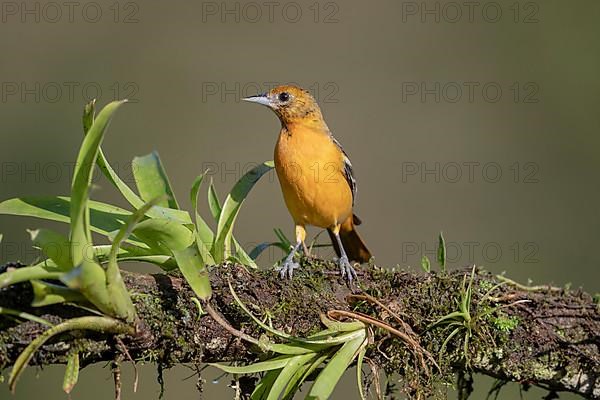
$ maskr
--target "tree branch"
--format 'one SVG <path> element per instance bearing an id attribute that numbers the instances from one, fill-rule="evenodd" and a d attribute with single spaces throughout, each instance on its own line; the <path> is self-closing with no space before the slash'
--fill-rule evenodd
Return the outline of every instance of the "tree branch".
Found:
<path id="1" fill-rule="evenodd" d="M 536 385 L 554 391 L 572 391 L 590 399 L 600 399 L 600 313 L 591 296 L 580 290 L 568 291 L 543 286 L 531 288 L 516 285 L 507 279 L 503 282 L 485 271 L 477 271 L 473 280 L 469 328 L 461 330 L 445 343 L 452 330 L 441 324 L 435 324 L 440 318 L 457 310 L 462 288 L 469 279 L 471 271 L 458 271 L 446 274 L 419 274 L 407 272 L 390 272 L 372 266 L 359 276 L 360 287 L 349 289 L 337 274 L 337 267 L 317 261 L 304 261 L 303 267 L 292 281 L 280 281 L 272 271 L 250 272 L 241 266 L 225 265 L 213 268 L 211 279 L 214 291 L 212 305 L 235 329 L 226 329 L 207 314 L 199 315 L 200 310 L 192 292 L 183 280 L 174 276 L 124 273 L 124 278 L 133 298 L 143 327 L 141 336 L 116 338 L 87 332 L 75 332 L 54 338 L 33 357 L 32 365 L 65 363 L 69 352 L 80 349 L 81 365 L 121 359 L 123 350 L 119 342 L 123 340 L 132 359 L 159 362 L 164 368 L 179 363 L 254 361 L 259 348 L 235 336 L 236 330 L 257 339 L 263 333 L 236 305 L 228 287 L 230 280 L 243 302 L 259 317 L 270 317 L 275 327 L 298 336 L 307 335 L 322 329 L 319 314 L 335 309 L 359 311 L 418 338 L 420 345 L 438 359 L 440 371 L 433 370 L 438 381 L 453 379 L 455 373 L 479 372 L 500 379 Z M 406 393 L 415 393 L 423 382 L 432 382 L 414 360 L 414 354 L 399 337 L 374 327 L 374 343 L 367 354 L 370 364 L 401 375 Z M 10 366 L 28 343 L 48 327 L 41 324 L 0 315 L 0 369 Z M 29 308 L 32 292 L 27 283 L 0 290 L 0 305 L 29 312 L 56 323 L 67 318 L 89 315 L 89 311 L 73 305 L 52 306 L 41 309 Z M 361 296 L 347 296 L 361 291 L 375 297 L 378 302 L 360 301 Z"/>

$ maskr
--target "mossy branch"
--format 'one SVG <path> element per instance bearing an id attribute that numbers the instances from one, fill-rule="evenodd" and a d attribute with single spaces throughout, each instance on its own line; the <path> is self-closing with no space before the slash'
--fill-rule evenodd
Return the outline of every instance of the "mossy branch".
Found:
<path id="1" fill-rule="evenodd" d="M 454 380 L 454 376 L 478 372 L 500 379 L 536 385 L 552 391 L 571 391 L 590 399 L 600 399 L 600 312 L 592 297 L 581 290 L 558 290 L 554 287 L 540 286 L 532 290 L 482 271 L 477 271 L 472 282 L 470 297 L 470 317 L 455 324 L 435 324 L 441 319 L 458 311 L 464 282 L 472 276 L 470 270 L 441 273 L 390 272 L 372 266 L 359 276 L 360 285 L 352 290 L 335 274 L 337 267 L 306 259 L 293 281 L 280 281 L 272 271 L 250 272 L 241 266 L 223 265 L 212 269 L 213 305 L 235 329 L 257 339 L 262 332 L 236 304 L 228 287 L 228 281 L 232 282 L 238 295 L 254 314 L 271 320 L 274 327 L 298 336 L 305 336 L 322 329 L 320 314 L 332 310 L 347 310 L 371 316 L 419 340 L 419 345 L 437 358 L 441 369 L 426 373 L 417 361 L 414 351 L 400 338 L 383 329 L 373 327 L 374 341 L 367 353 L 368 364 L 399 375 L 407 395 L 432 394 L 437 382 Z M 134 302 L 143 334 L 133 337 L 123 336 L 119 338 L 94 332 L 75 331 L 53 338 L 34 355 L 31 365 L 65 364 L 72 351 L 80 350 L 82 367 L 95 362 L 122 359 L 123 341 L 133 359 L 160 363 L 165 367 L 180 363 L 255 361 L 258 347 L 233 335 L 202 310 L 193 292 L 182 279 L 174 276 L 124 273 L 123 277 Z M 9 314 L 0 317 L 0 368 L 12 366 L 20 352 L 46 328 L 35 321 L 24 321 Z M 19 309 L 55 323 L 71 318 L 89 315 L 89 311 L 76 306 L 52 306 L 41 308 L 23 308 L 23 304 L 30 304 L 32 292 L 29 284 L 19 284 L 0 291 L 0 306 Z M 348 296 L 361 290 L 378 302 L 361 300 L 364 296 Z M 454 329 L 468 322 L 468 329 Z"/>

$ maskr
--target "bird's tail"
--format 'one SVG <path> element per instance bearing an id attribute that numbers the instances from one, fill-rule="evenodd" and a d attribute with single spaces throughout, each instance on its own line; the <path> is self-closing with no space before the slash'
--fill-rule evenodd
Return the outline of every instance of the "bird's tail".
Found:
<path id="1" fill-rule="evenodd" d="M 356 215 L 352 215 L 341 225 L 339 234 L 343 246 L 350 261 L 362 263 L 368 262 L 372 256 L 370 252 L 356 230 L 355 225 L 361 225 L 361 220 Z M 334 234 L 329 228 L 328 232 L 333 244 L 335 250 L 338 257 L 342 256 Z"/>

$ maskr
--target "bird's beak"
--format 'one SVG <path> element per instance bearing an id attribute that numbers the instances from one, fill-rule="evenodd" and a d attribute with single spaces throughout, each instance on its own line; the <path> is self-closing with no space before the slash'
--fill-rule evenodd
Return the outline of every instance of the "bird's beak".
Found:
<path id="1" fill-rule="evenodd" d="M 270 100 L 266 93 L 261 94 L 247 97 L 242 99 L 242 100 L 256 103 L 270 107 L 272 105 Z"/>

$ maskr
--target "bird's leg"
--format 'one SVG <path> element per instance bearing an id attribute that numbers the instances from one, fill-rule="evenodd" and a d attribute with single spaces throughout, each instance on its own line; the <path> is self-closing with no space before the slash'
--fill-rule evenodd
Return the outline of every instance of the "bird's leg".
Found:
<path id="1" fill-rule="evenodd" d="M 349 282 L 354 281 L 352 280 L 358 277 L 354 269 L 350 263 L 342 243 L 339 235 L 340 225 L 336 225 L 332 230 L 333 232 L 340 250 L 341 255 L 338 261 L 339 266 L 341 271 L 342 278 L 346 277 Z"/>
<path id="2" fill-rule="evenodd" d="M 304 240 L 302 243 L 302 244 L 304 256 L 308 258 L 314 258 L 311 253 Z"/>
<path id="3" fill-rule="evenodd" d="M 280 267 L 276 268 L 276 270 L 279 274 L 281 279 L 287 278 L 291 279 L 293 275 L 293 271 L 301 265 L 293 260 L 295 254 L 298 250 L 301 244 L 304 243 L 306 232 L 303 226 L 296 225 L 296 243 L 293 247 L 288 255 L 283 262 Z"/>

